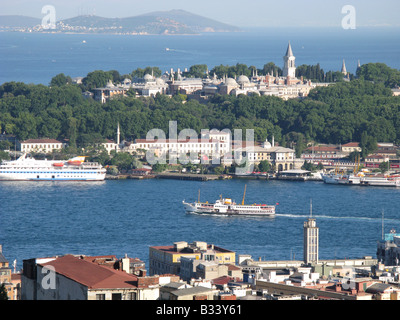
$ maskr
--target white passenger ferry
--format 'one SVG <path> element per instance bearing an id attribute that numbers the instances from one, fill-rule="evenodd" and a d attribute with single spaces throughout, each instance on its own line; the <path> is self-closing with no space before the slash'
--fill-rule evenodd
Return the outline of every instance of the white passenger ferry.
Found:
<path id="1" fill-rule="evenodd" d="M 275 205 L 259 204 L 254 204 L 244 205 L 244 196 L 242 203 L 238 204 L 233 201 L 229 198 L 222 198 L 222 197 L 214 203 L 202 202 L 198 201 L 193 203 L 182 202 L 187 213 L 193 213 L 215 215 L 221 215 L 244 216 L 271 216 L 275 215 Z"/>
<path id="2" fill-rule="evenodd" d="M 105 179 L 106 169 L 99 164 L 94 162 L 85 162 L 85 157 L 76 157 L 66 161 L 44 160 L 37 160 L 24 154 L 16 160 L 8 161 L 3 161 L 0 165 L 0 180 L 44 181 L 100 181 Z"/>

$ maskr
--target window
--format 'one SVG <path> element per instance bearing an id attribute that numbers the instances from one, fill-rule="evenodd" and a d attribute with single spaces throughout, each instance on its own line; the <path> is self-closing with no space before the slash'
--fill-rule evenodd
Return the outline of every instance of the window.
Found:
<path id="1" fill-rule="evenodd" d="M 96 294 L 96 300 L 105 300 L 105 294 Z"/>
<path id="2" fill-rule="evenodd" d="M 121 293 L 113 293 L 112 296 L 112 300 L 122 300 L 122 296 Z"/>

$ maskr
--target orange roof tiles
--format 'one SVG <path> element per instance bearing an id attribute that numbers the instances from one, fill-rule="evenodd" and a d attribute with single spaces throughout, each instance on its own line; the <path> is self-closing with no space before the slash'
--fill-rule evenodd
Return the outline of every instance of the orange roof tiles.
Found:
<path id="1" fill-rule="evenodd" d="M 90 262 L 86 260 L 80 259 L 71 255 L 67 255 L 40 265 L 45 266 L 52 266 L 58 274 L 62 275 L 86 286 L 90 289 L 104 289 L 127 288 L 137 288 L 137 277 L 133 275 L 117 270 L 101 266 L 95 263 Z"/>

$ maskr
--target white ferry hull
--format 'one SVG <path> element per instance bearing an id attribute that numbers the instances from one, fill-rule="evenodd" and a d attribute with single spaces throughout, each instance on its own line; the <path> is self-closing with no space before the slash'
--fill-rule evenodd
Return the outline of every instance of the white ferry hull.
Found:
<path id="1" fill-rule="evenodd" d="M 332 175 L 328 174 L 328 175 L 323 174 L 322 176 L 321 174 L 324 183 L 329 184 L 337 184 L 339 183 L 338 179 L 338 175 Z"/>
<path id="2" fill-rule="evenodd" d="M 28 160 L 25 155 L 14 161 L 5 161 L 0 166 L 0 181 L 100 181 L 105 180 L 106 170 L 96 163 L 84 162 L 73 162 L 73 164 L 61 161 L 53 161 L 29 159 Z"/>
<path id="3" fill-rule="evenodd" d="M 266 206 L 268 205 L 260 206 L 254 205 L 256 206 L 226 205 L 218 205 L 199 203 L 188 203 L 183 201 L 184 209 L 189 213 L 193 213 L 211 215 L 237 216 L 275 216 L 275 206 Z"/>
<path id="4" fill-rule="evenodd" d="M 360 185 L 367 186 L 373 186 L 392 187 L 400 187 L 400 180 L 399 178 L 395 179 L 381 178 L 368 177 L 362 179 Z"/>

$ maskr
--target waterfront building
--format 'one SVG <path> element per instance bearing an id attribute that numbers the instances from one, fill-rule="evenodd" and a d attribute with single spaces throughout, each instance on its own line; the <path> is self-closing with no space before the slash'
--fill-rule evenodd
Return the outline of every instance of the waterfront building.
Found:
<path id="1" fill-rule="evenodd" d="M 166 246 L 153 246 L 149 248 L 149 271 L 150 275 L 159 274 L 166 274 L 164 273 L 180 275 L 181 271 L 181 258 L 184 257 L 197 260 L 201 259 L 208 261 L 213 257 L 215 262 L 221 264 L 235 264 L 235 252 L 203 242 L 197 241 L 190 244 L 183 241 L 181 242 L 176 242 L 172 245 Z M 188 277 L 190 273 L 184 272 L 184 275 Z"/>
<path id="2" fill-rule="evenodd" d="M 176 158 L 182 159 L 186 157 L 189 159 L 190 154 L 190 161 L 201 159 L 204 163 L 207 163 L 214 158 L 217 161 L 227 154 L 230 154 L 231 150 L 231 141 L 230 134 L 231 133 L 213 130 L 212 131 L 199 137 L 171 139 L 136 139 L 134 143 L 130 144 L 128 148 L 129 152 L 138 152 L 141 150 L 149 151 L 153 152 L 155 156 L 159 157 L 168 156 L 169 159 Z"/>
<path id="3" fill-rule="evenodd" d="M 30 139 L 20 142 L 19 143 L 19 148 L 21 152 L 28 153 L 33 152 L 50 153 L 54 151 L 58 151 L 62 149 L 66 146 L 66 143 L 53 139 L 45 138 L 41 138 L 43 139 Z"/>
<path id="4" fill-rule="evenodd" d="M 361 152 L 362 150 L 358 142 L 351 142 L 341 145 L 341 150 L 343 153 L 347 153 L 350 154 L 352 152 Z"/>
<path id="5" fill-rule="evenodd" d="M 298 169 L 303 165 L 304 161 L 298 161 L 295 157 L 295 151 L 292 149 L 279 146 L 275 146 L 274 139 L 272 140 L 272 144 L 267 140 L 260 146 L 256 145 L 252 146 L 241 146 L 237 147 L 234 151 L 236 155 L 236 159 L 239 159 L 240 162 L 246 159 L 250 164 L 254 164 L 258 165 L 261 161 L 266 160 L 274 166 L 276 172 L 287 170 Z"/>

